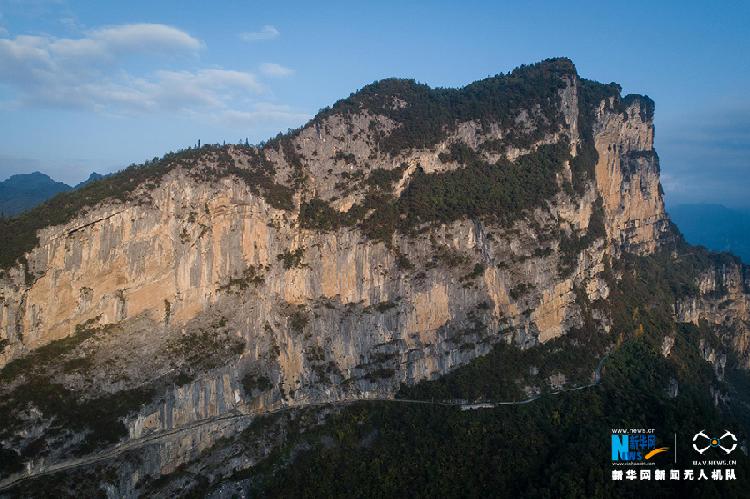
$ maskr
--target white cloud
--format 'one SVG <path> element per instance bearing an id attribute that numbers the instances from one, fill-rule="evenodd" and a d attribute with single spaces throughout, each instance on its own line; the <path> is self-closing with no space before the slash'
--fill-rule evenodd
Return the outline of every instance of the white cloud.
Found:
<path id="1" fill-rule="evenodd" d="M 232 102 L 240 103 L 244 100 L 248 100 L 250 95 L 262 93 L 264 88 L 252 74 L 238 71 L 218 69 L 206 69 L 195 72 L 183 71 L 161 71 L 157 72 L 155 81 L 144 82 L 143 87 L 151 107 L 178 110 L 185 110 L 198 108 L 211 109 L 224 109 L 229 107 Z"/>
<path id="2" fill-rule="evenodd" d="M 59 85 L 68 85 L 84 79 L 90 79 L 94 73 L 104 73 L 105 65 L 114 66 L 121 58 L 137 55 L 149 56 L 155 54 L 168 55 L 195 53 L 202 45 L 200 41 L 175 28 L 159 24 L 135 24 L 109 27 L 91 31 L 83 38 L 56 38 L 48 36 L 19 35 L 14 38 L 0 39 L 0 81 L 15 86 L 20 86 L 22 91 L 33 91 L 38 85 L 49 85 L 53 88 Z"/>
<path id="3" fill-rule="evenodd" d="M 195 52 L 202 47 L 202 42 L 177 28 L 161 24 L 130 24 L 128 25 L 112 26 L 89 31 L 85 37 L 76 39 L 66 38 L 33 37 L 32 42 L 41 47 L 47 46 L 51 54 L 80 62 L 90 62 L 94 59 L 106 59 L 113 60 L 119 57 L 142 54 L 151 54 L 170 55 Z"/>
<path id="4" fill-rule="evenodd" d="M 0 83 L 4 83 L 16 91 L 16 103 L 28 106 L 48 106 L 102 109 L 125 105 L 144 108 L 157 107 L 158 87 L 187 80 L 184 74 L 179 79 L 167 73 L 158 73 L 143 79 L 135 78 L 117 68 L 122 59 L 129 56 L 158 53 L 167 54 L 193 53 L 201 47 L 201 42 L 176 28 L 155 24 L 138 24 L 103 28 L 89 32 L 86 37 L 73 39 L 23 35 L 0 40 Z M 241 80 L 235 72 L 228 72 L 222 79 L 209 70 L 191 75 L 192 87 L 204 89 L 202 102 L 219 99 L 209 85 L 212 81 L 222 83 L 223 87 L 258 86 L 251 74 Z M 185 94 L 183 84 L 175 93 L 160 92 L 171 99 L 176 95 Z"/>
<path id="5" fill-rule="evenodd" d="M 135 57 L 140 61 L 157 56 L 196 55 L 204 45 L 201 41 L 174 27 L 158 24 L 132 24 L 106 27 L 88 31 L 80 38 L 20 35 L 12 38 L 0 38 L 0 83 L 11 89 L 12 101 L 0 101 L 0 107 L 16 106 L 79 109 L 114 115 L 129 115 L 164 112 L 180 112 L 197 119 L 208 119 L 235 124 L 258 124 L 266 121 L 298 123 L 309 117 L 286 107 L 258 102 L 259 98 L 268 91 L 256 75 L 250 72 L 219 68 L 181 70 L 165 69 L 138 74 L 127 71 L 125 62 Z M 280 65 L 268 63 L 260 66 L 260 73 L 266 76 L 287 76 L 294 72 Z"/>
<path id="6" fill-rule="evenodd" d="M 264 63 L 260 65 L 260 72 L 264 75 L 271 77 L 285 77 L 290 76 L 294 74 L 294 70 L 275 63 Z"/>
<path id="7" fill-rule="evenodd" d="M 264 25 L 259 31 L 253 32 L 244 32 L 239 35 L 242 40 L 247 42 L 251 42 L 265 40 L 270 40 L 278 38 L 281 35 L 278 29 L 271 25 Z"/>
<path id="8" fill-rule="evenodd" d="M 195 51 L 202 47 L 201 42 L 185 32 L 171 26 L 160 24 L 129 24 L 123 25 L 106 27 L 89 32 L 90 39 L 114 52 L 134 52 L 157 51 L 165 52 L 180 51 Z"/>
<path id="9" fill-rule="evenodd" d="M 308 114 L 295 111 L 288 106 L 269 103 L 261 102 L 252 106 L 250 110 L 243 111 L 230 109 L 225 110 L 215 115 L 214 118 L 219 121 L 236 126 L 252 126 L 261 123 L 301 123 L 308 120 L 312 117 Z"/>
<path id="10" fill-rule="evenodd" d="M 226 110 L 235 105 L 242 105 L 252 101 L 254 97 L 263 92 L 264 88 L 251 73 L 220 69 L 205 69 L 196 71 L 171 71 L 161 70 L 145 77 L 139 77 L 123 74 L 118 78 L 104 78 L 91 81 L 77 80 L 47 86 L 40 84 L 24 94 L 19 104 L 27 106 L 70 108 L 129 115 L 147 112 L 163 112 L 184 111 L 188 112 Z"/>

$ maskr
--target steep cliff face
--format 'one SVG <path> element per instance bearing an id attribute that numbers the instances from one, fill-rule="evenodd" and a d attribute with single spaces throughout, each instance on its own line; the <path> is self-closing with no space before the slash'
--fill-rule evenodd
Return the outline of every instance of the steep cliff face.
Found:
<path id="1" fill-rule="evenodd" d="M 432 254 L 436 242 L 490 267 L 539 249 L 559 250 L 555 244 L 538 245 L 515 236 L 526 231 L 531 238 L 540 236 L 530 224 L 567 225 L 566 229 L 586 231 L 597 196 L 602 197 L 608 242 L 652 252 L 664 230 L 665 217 L 658 185 L 658 166 L 653 148 L 653 126 L 641 100 L 635 98 L 624 110 L 617 94 L 601 101 L 595 111 L 593 138 L 598 156 L 594 180 L 579 198 L 562 192 L 504 228 L 479 220 L 460 220 L 434 227 L 432 238 L 394 236 L 389 245 L 366 238 L 356 227 L 324 232 L 300 228 L 300 205 L 302 198 L 329 200 L 338 211 L 348 210 L 367 193 L 355 179 L 377 170 L 394 174 L 394 193 L 404 189 L 417 167 L 426 174 L 461 168 L 464 163 L 440 157 L 455 143 L 481 152 L 482 159 L 498 159 L 501 155 L 482 148 L 483 144 L 499 142 L 516 130 L 504 130 L 499 123 L 458 122 L 445 138 L 427 149 L 404 149 L 395 154 L 372 150 L 377 138 L 400 127 L 386 116 L 372 115 L 367 109 L 352 115 L 334 112 L 304 129 L 281 147 L 252 151 L 277 166 L 276 178 L 287 184 L 305 180 L 295 195 L 296 210 L 278 210 L 233 177 L 210 181 L 197 180 L 187 166 L 179 166 L 162 178 L 158 186 L 141 187 L 129 202 L 101 204 L 64 225 L 40 230 L 39 243 L 26 257 L 30 271 L 38 276 L 33 283 L 24 282 L 22 266 L 11 269 L 3 282 L 2 332 L 8 343 L 2 354 L 6 362 L 20 353 L 71 334 L 77 325 L 93 319 L 104 325 L 145 314 L 167 326 L 176 326 L 210 308 L 226 293 L 223 287 L 250 269 L 271 267 L 261 293 L 297 305 L 322 297 L 368 306 L 405 295 L 438 304 L 431 317 L 423 315 L 417 302 L 406 333 L 435 329 L 451 317 L 448 286 L 436 286 L 427 278 L 422 293 L 404 289 L 389 290 L 387 285 L 408 275 L 394 266 L 397 254 L 387 246 L 396 246 L 410 259 L 419 261 Z M 512 160 L 546 143 L 570 142 L 572 155 L 581 139 L 578 130 L 579 105 L 577 95 L 578 79 L 574 73 L 561 75 L 558 96 L 560 123 L 534 127 L 534 107 L 519 110 L 512 124 L 532 135 L 541 128 L 553 130 L 524 148 L 515 147 L 511 138 L 501 147 Z M 489 268 L 480 275 L 497 313 L 511 305 L 506 293 L 523 280 Z M 243 149 L 230 147 L 226 153 L 239 168 L 252 168 Z M 300 250 L 300 261 L 289 269 L 279 257 Z M 546 290 L 557 277 L 552 275 L 546 283 L 536 275 L 527 284 Z M 544 338 L 561 334 L 560 323 L 541 328 Z M 567 164 L 550 183 L 561 183 L 572 175 Z M 216 168 L 217 159 L 206 153 L 201 168 Z M 548 259 L 530 260 L 527 269 L 543 266 Z M 559 291 L 548 290 L 546 302 Z"/>
<path id="2" fill-rule="evenodd" d="M 596 186 L 603 199 L 608 236 L 624 245 L 629 249 L 649 253 L 656 249 L 661 238 L 668 231 L 659 181 L 659 163 L 654 147 L 653 104 L 635 99 L 622 113 L 607 112 L 605 101 L 597 111 L 594 129 L 594 138 L 598 155 L 596 166 Z"/>
<path id="3" fill-rule="evenodd" d="M 750 367 L 750 274 L 748 267 L 735 258 L 724 254 L 723 257 L 711 262 L 699 276 L 696 283 L 696 293 L 675 303 L 675 314 L 678 321 L 699 325 L 704 321 L 712 326 L 737 355 L 741 364 L 745 368 Z M 710 360 L 715 361 L 716 353 L 712 351 L 705 355 L 715 357 Z"/>
<path id="4" fill-rule="evenodd" d="M 498 341 L 528 347 L 559 338 L 588 320 L 581 303 L 607 299 L 610 289 L 605 274 L 613 259 L 622 254 L 650 254 L 673 236 L 664 209 L 654 148 L 653 103 L 643 96 L 620 97 L 618 88 L 581 79 L 568 60 L 553 60 L 452 91 L 433 90 L 407 81 L 388 80 L 370 86 L 325 111 L 301 129 L 258 148 L 243 146 L 209 147 L 170 160 L 166 172 L 132 190 L 124 200 L 106 199 L 65 221 L 38 231 L 38 242 L 0 280 L 0 364 L 10 369 L 42 347 L 59 353 L 31 376 L 18 369 L 6 375 L 3 391 L 17 401 L 31 378 L 55 384 L 76 400 L 95 401 L 148 387 L 149 393 L 112 416 L 128 430 L 120 438 L 135 439 L 238 411 L 260 413 L 285 406 L 354 398 L 391 397 L 401 384 L 433 379 L 484 354 Z M 219 431 L 176 434 L 162 442 L 147 466 L 125 481 L 133 488 L 140 474 L 168 473 L 220 437 L 242 429 L 242 424 L 218 425 Z M 21 451 L 45 435 L 58 407 L 32 414 L 13 412 L 15 430 L 0 435 L 5 447 Z M 728 288 L 734 304 L 717 315 L 706 301 L 678 304 L 676 315 L 687 322 L 710 316 L 717 323 L 747 314 L 746 283 Z M 27 469 L 40 469 L 80 446 L 81 435 L 74 433 L 45 440 L 43 455 L 28 451 Z M 597 328 L 608 332 L 611 320 L 604 314 L 593 316 Z M 56 366 L 65 361 L 84 366 L 62 372 Z M 732 340 L 737 351 L 747 354 L 746 339 Z"/>

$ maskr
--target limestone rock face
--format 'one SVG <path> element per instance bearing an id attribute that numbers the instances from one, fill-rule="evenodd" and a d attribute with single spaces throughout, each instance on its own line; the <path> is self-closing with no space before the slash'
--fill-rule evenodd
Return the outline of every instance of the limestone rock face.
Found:
<path id="1" fill-rule="evenodd" d="M 750 269 L 734 259 L 718 264 L 702 274 L 696 284 L 699 292 L 696 297 L 678 301 L 675 305 L 675 314 L 678 321 L 698 325 L 703 321 L 716 327 L 726 343 L 730 344 L 744 366 L 750 369 Z M 708 354 L 706 360 L 715 364 L 716 354 L 712 354 L 709 359 Z M 722 371 L 726 359 L 721 364 Z"/>
<path id="2" fill-rule="evenodd" d="M 583 323 L 580 299 L 606 299 L 610 291 L 604 276 L 609 261 L 625 253 L 650 254 L 670 235 L 660 187 L 652 117 L 645 98 L 605 97 L 595 104 L 589 138 L 582 128 L 581 79 L 574 73 L 561 77 L 555 107 L 560 122 L 552 126 L 539 104 L 513 111 L 510 121 L 459 120 L 430 147 L 380 150 L 381 141 L 407 126 L 386 115 L 362 108 L 349 114 L 335 111 L 311 122 L 281 145 L 249 149 L 232 145 L 191 165 L 177 164 L 154 185 L 140 185 L 126 201 L 103 201 L 62 225 L 40 229 L 38 244 L 0 278 L 0 367 L 58 339 L 74 337 L 82 326 L 118 325 L 110 340 L 110 350 L 133 351 L 131 358 L 115 358 L 92 368 L 98 382 L 90 390 L 108 394 L 139 386 L 151 379 L 169 379 L 159 396 L 122 417 L 130 440 L 236 412 L 267 412 L 281 407 L 355 398 L 392 397 L 401 384 L 433 379 L 488 352 L 499 341 L 525 348 L 557 338 Z M 562 187 L 577 175 L 568 160 L 550 181 L 560 188 L 544 205 L 527 210 L 509 224 L 482 217 L 463 217 L 397 232 L 387 239 L 370 238 L 358 224 L 340 224 L 322 229 L 310 228 L 303 219 L 303 203 L 319 198 L 337 213 L 348 213 L 367 199 L 367 182 L 376 172 L 393 174 L 391 194 L 398 198 L 418 174 L 440 174 L 465 166 L 445 154 L 459 143 L 489 163 L 504 159 L 512 162 L 546 144 L 565 142 L 574 157 L 585 140 L 591 140 L 598 157 L 578 194 Z M 717 323 L 748 320 L 747 285 L 738 269 L 732 267 L 701 282 L 704 299 L 675 305 L 678 319 L 693 322 L 704 319 Z M 241 430 L 241 422 L 218 423 L 168 437 L 149 458 L 149 469 L 135 470 L 119 493 L 132 489 L 140 474 L 168 473 L 220 437 Z M 281 208 L 236 174 L 205 176 L 228 162 L 240 172 L 249 170 L 249 157 L 260 157 L 273 167 L 273 181 L 294 191 L 289 208 Z M 188 359 L 201 359 L 201 344 L 187 341 L 216 330 L 241 346 L 217 362 L 197 368 Z M 135 344 L 153 344 L 152 363 L 129 347 Z M 748 353 L 747 329 L 733 340 L 737 352 Z M 408 109 L 411 103 L 394 97 L 390 110 Z M 573 251 L 563 246 L 562 235 L 581 242 Z M 597 317 L 597 325 L 608 332 L 608 317 Z M 168 377 L 181 370 L 190 371 L 190 379 Z M 595 233 L 590 224 L 603 223 L 603 233 Z M 125 374 L 113 380 L 113 365 Z M 71 374 L 64 379 L 72 387 L 78 382 Z M 718 281 L 727 290 L 716 296 Z M 527 139 L 511 141 L 518 133 Z"/>
<path id="3" fill-rule="evenodd" d="M 643 119 L 643 103 L 636 101 L 626 109 L 624 114 L 607 112 L 607 102 L 603 101 L 597 115 L 594 134 L 598 156 L 596 167 L 596 184 L 604 202 L 609 237 L 631 251 L 649 253 L 655 250 L 659 241 L 667 231 L 667 220 L 660 188 L 658 157 L 654 149 L 654 127 L 652 121 Z"/>
<path id="4" fill-rule="evenodd" d="M 29 268 L 41 276 L 26 284 L 19 269 L 2 280 L 0 326 L 9 343 L 0 356 L 5 361 L 56 339 L 72 334 L 76 326 L 92 319 L 104 325 L 145 314 L 167 327 L 176 327 L 212 307 L 227 294 L 225 286 L 249 268 L 268 268 L 256 306 L 271 309 L 276 301 L 301 306 L 322 298 L 365 308 L 391 299 L 398 302 L 399 329 L 409 345 L 408 335 L 428 333 L 465 314 L 465 306 L 484 298 L 492 300 L 493 319 L 515 317 L 513 321 L 533 330 L 533 338 L 544 340 L 564 333 L 573 285 L 585 280 L 589 289 L 604 255 L 621 250 L 653 252 L 667 224 L 659 188 L 658 163 L 653 148 L 653 123 L 644 119 L 637 99 L 623 114 L 602 100 L 593 132 L 598 155 L 595 182 L 579 201 L 560 195 L 553 199 L 548 213 L 536 213 L 532 223 L 563 224 L 585 230 L 597 195 L 603 200 L 608 241 L 597 241 L 590 252 L 581 252 L 575 275 L 557 276 L 556 257 L 533 257 L 534 250 L 544 249 L 526 218 L 519 220 L 511 230 L 484 225 L 481 221 L 459 221 L 436 229 L 431 241 L 417 237 L 398 240 L 402 252 L 415 261 L 431 257 L 436 243 L 485 265 L 478 285 L 468 289 L 440 270 L 416 282 L 395 265 L 395 256 L 384 243 L 366 240 L 356 229 L 322 233 L 299 228 L 298 212 L 275 209 L 233 178 L 200 183 L 179 167 L 147 193 L 148 202 L 105 203 L 63 226 L 45 228 L 39 235 L 39 244 L 27 257 Z M 328 118 L 323 125 L 309 126 L 294 139 L 299 152 L 307 159 L 311 189 L 320 196 L 339 193 L 323 169 L 346 171 L 353 166 L 334 158 L 337 151 L 345 151 L 361 161 L 373 154 L 366 134 L 370 122 L 383 134 L 395 127 L 384 116 L 376 119 L 363 113 L 345 124 L 341 115 Z M 399 163 L 418 164 L 428 172 L 460 167 L 439 163 L 438 154 L 463 135 L 477 143 L 502 137 L 505 132 L 496 128 L 483 137 L 471 122 L 457 126 L 458 133 L 428 151 L 407 151 L 395 159 L 375 154 L 373 161 L 388 169 Z M 537 143 L 553 142 L 565 135 L 574 145 L 578 138 L 576 79 L 560 91 L 564 121 L 558 133 Z M 289 269 L 280 265 L 280 255 L 298 250 L 304 253 L 302 264 Z M 507 291 L 520 284 L 528 284 L 529 296 L 510 299 Z M 533 311 L 531 321 L 520 318 L 521 302 Z M 262 331 L 263 322 L 245 336 L 252 337 Z M 496 270 L 504 262 L 509 270 Z"/>

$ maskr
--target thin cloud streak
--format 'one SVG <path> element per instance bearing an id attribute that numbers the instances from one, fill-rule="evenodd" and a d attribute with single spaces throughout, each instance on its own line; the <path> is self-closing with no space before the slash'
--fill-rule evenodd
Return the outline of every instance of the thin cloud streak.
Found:
<path id="1" fill-rule="evenodd" d="M 294 74 L 294 70 L 281 65 L 276 63 L 264 63 L 260 65 L 260 71 L 263 75 L 271 77 L 286 77 L 290 76 Z"/>
<path id="2" fill-rule="evenodd" d="M 304 123 L 313 117 L 309 114 L 296 112 L 288 106 L 261 102 L 253 106 L 253 109 L 249 111 L 241 111 L 228 109 L 214 116 L 217 121 L 237 126 L 253 126 L 259 123 Z"/>
<path id="3" fill-rule="evenodd" d="M 280 32 L 277 28 L 272 25 L 264 25 L 259 31 L 253 32 L 244 32 L 239 35 L 240 39 L 247 42 L 251 42 L 267 40 L 271 40 L 279 38 Z"/>

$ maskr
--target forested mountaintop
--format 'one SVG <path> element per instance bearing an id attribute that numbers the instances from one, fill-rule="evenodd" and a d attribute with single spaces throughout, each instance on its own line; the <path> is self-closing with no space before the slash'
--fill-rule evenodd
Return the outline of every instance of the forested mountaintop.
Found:
<path id="1" fill-rule="evenodd" d="M 15 218 L 0 219 L 0 229 L 9 236 L 0 247 L 0 268 L 7 268 L 37 243 L 36 231 L 47 226 L 59 225 L 105 201 L 126 201 L 135 193 L 154 188 L 165 174 L 180 167 L 205 180 L 232 176 L 239 177 L 276 208 L 293 209 L 293 196 L 298 193 L 304 201 L 302 215 L 304 224 L 320 227 L 361 224 L 371 236 L 380 237 L 391 233 L 397 224 L 395 216 L 407 215 L 409 226 L 421 221 L 444 220 L 491 213 L 511 220 L 519 211 L 539 205 L 540 198 L 549 197 L 557 188 L 551 181 L 558 166 L 568 159 L 569 138 L 532 152 L 532 145 L 543 141 L 546 135 L 558 133 L 564 121 L 561 90 L 576 82 L 582 132 L 578 157 L 571 162 L 575 176 L 565 186 L 582 190 L 584 181 L 592 175 L 594 160 L 591 125 L 597 106 L 605 99 L 612 110 L 622 113 L 637 100 L 642 121 L 652 121 L 655 103 L 646 96 L 630 95 L 620 98 L 620 87 L 613 83 L 606 85 L 579 78 L 571 60 L 560 58 L 520 67 L 510 72 L 481 80 L 457 89 L 434 88 L 405 79 L 385 79 L 366 86 L 322 111 L 301 128 L 280 134 L 262 145 L 206 145 L 170 153 L 127 168 L 111 176 L 82 184 Z M 331 159 L 344 162 L 352 171 L 343 171 L 335 186 L 351 185 L 334 190 L 340 193 L 357 185 L 368 194 L 345 213 L 337 214 L 319 198 L 306 180 L 311 174 L 308 162 L 324 159 L 301 155 L 300 135 L 313 129 L 320 136 L 332 122 L 345 123 L 346 131 L 363 135 L 371 149 L 367 159 L 406 156 L 405 151 L 433 147 L 452 133 L 461 123 L 475 123 L 490 136 L 473 150 L 462 141 L 452 141 L 439 159 L 467 166 L 464 170 L 446 175 L 424 176 L 420 167 L 403 196 L 391 197 L 390 186 L 404 174 L 405 163 L 392 162 L 397 167 L 385 168 L 357 160 L 348 141 L 340 145 Z M 529 150 L 519 166 L 511 164 L 503 155 L 510 149 Z M 368 115 L 367 128 L 355 131 L 353 116 Z M 425 192 L 439 191 L 437 203 L 424 203 Z M 364 214 L 373 207 L 378 208 L 368 221 Z M 501 137 L 490 130 L 505 130 Z M 501 170 L 492 168 L 497 164 L 506 167 Z"/>

